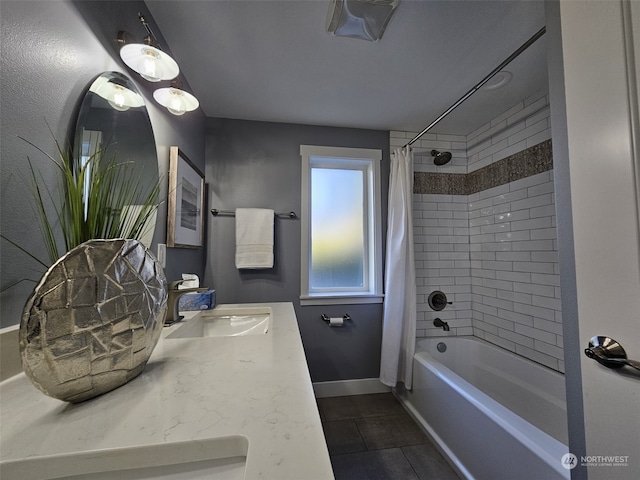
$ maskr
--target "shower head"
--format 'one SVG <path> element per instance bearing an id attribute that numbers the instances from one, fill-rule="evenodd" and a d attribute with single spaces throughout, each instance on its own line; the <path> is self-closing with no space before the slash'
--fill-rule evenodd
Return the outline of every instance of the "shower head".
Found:
<path id="1" fill-rule="evenodd" d="M 451 160 L 452 156 L 453 155 L 449 152 L 438 152 L 437 150 L 433 150 L 432 149 L 431 154 L 434 158 L 434 164 L 438 166 L 441 166 L 446 164 Z"/>

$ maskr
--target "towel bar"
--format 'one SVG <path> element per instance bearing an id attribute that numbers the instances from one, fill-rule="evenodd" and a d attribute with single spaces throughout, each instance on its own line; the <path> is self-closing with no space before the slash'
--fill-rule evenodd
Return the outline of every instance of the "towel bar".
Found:
<path id="1" fill-rule="evenodd" d="M 326 322 L 328 323 L 330 322 L 330 318 L 329 316 L 325 314 L 321 314 L 321 319 Z M 343 318 L 344 321 L 350 321 L 351 319 L 350 315 L 348 314 L 344 314 L 342 318 Z"/>
<path id="2" fill-rule="evenodd" d="M 224 215 L 229 216 L 235 216 L 235 211 L 221 210 L 215 209 L 211 209 L 211 214 L 214 216 Z M 275 215 L 279 217 L 283 217 L 293 219 L 297 218 L 297 214 L 293 211 L 286 213 L 275 213 Z"/>

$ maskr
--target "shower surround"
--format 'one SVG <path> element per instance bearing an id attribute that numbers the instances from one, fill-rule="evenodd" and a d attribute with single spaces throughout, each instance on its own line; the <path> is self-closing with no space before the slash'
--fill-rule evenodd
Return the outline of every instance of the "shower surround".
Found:
<path id="1" fill-rule="evenodd" d="M 444 335 L 474 335 L 563 373 L 562 325 L 555 217 L 555 204 L 548 95 L 541 94 L 524 100 L 467 136 L 435 134 L 427 134 L 414 144 L 414 233 L 418 298 L 417 337 Z M 454 304 L 439 312 L 432 311 L 427 304 L 428 294 L 434 290 L 443 290 Z M 452 151 L 452 161 L 444 166 L 433 166 L 431 148 Z M 404 145 L 416 132 L 391 131 L 391 149 Z M 436 316 L 449 323 L 450 333 L 434 327 L 432 322 Z"/>

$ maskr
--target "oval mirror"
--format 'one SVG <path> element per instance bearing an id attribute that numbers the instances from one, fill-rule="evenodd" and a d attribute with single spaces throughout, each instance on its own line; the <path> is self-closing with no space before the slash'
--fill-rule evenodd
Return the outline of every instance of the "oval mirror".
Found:
<path id="1" fill-rule="evenodd" d="M 77 121 L 73 154 L 75 159 L 83 163 L 98 151 L 103 150 L 119 162 L 130 161 L 135 162 L 137 172 L 141 172 L 143 178 L 148 179 L 150 185 L 157 183 L 159 178 L 157 152 L 151 122 L 142 96 L 136 86 L 130 78 L 120 72 L 104 72 L 92 82 L 82 102 Z M 156 220 L 155 212 L 148 222 L 141 240 L 148 248 L 153 238 Z"/>

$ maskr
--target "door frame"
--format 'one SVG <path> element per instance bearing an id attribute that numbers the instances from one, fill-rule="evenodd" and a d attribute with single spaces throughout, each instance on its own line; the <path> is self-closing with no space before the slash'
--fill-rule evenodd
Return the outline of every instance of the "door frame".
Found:
<path id="1" fill-rule="evenodd" d="M 639 312 L 640 308 L 640 253 L 640 205 L 638 187 L 640 183 L 640 162 L 638 130 L 638 51 L 631 52 L 631 47 L 638 44 L 640 3 L 623 0 L 566 2 L 552 0 L 546 2 L 548 60 L 561 288 L 570 453 L 577 456 L 577 466 L 570 471 L 572 479 L 611 479 L 609 467 L 581 463 L 581 456 L 625 453 L 623 442 L 640 440 L 640 414 L 626 419 L 611 412 L 640 410 L 631 403 L 640 398 L 640 379 L 627 378 L 588 359 L 583 352 L 592 335 L 607 335 L 619 339 L 632 359 L 640 358 Z M 616 478 L 640 478 L 640 455 L 634 454 L 628 466 L 615 469 Z M 615 209 L 611 215 L 603 215 L 608 203 Z M 625 265 L 621 252 L 630 253 Z M 605 258 L 610 251 L 613 258 Z"/>

